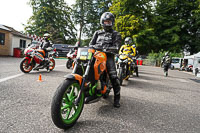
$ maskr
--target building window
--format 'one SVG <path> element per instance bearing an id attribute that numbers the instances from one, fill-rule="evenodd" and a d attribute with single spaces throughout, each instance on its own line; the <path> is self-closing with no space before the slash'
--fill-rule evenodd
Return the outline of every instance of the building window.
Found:
<path id="1" fill-rule="evenodd" d="M 0 33 L 0 45 L 5 45 L 5 34 L 4 33 Z"/>
<path id="2" fill-rule="evenodd" d="M 20 48 L 26 48 L 26 40 L 24 40 L 20 39 Z"/>

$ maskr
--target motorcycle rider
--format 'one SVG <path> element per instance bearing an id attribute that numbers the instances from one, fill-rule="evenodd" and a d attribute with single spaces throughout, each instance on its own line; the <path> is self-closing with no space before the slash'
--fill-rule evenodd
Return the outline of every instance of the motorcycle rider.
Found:
<path id="1" fill-rule="evenodd" d="M 122 46 L 119 51 L 119 54 L 123 54 L 121 53 L 125 54 L 129 54 L 133 56 L 136 56 L 136 46 L 132 44 L 132 40 L 131 37 L 126 37 L 125 40 L 125 45 Z"/>
<path id="2" fill-rule="evenodd" d="M 171 64 L 171 59 L 169 55 L 169 52 L 166 52 L 164 58 L 163 56 L 162 63 L 163 63 L 165 76 L 168 76 L 168 70 Z"/>
<path id="3" fill-rule="evenodd" d="M 137 53 L 136 48 L 135 43 L 134 45 L 131 37 L 126 37 L 125 40 L 125 44 L 120 48 L 119 53 L 119 54 L 123 54 L 130 55 L 133 57 L 136 57 L 138 54 L 137 55 L 138 51 Z M 137 65 L 135 69 L 136 73 L 138 73 L 138 69 Z M 136 59 L 133 59 L 133 60 L 136 65 Z M 134 67 L 135 66 L 131 65 L 133 71 L 134 68 Z M 138 74 L 137 75 L 138 77 Z"/>
<path id="4" fill-rule="evenodd" d="M 102 48 L 115 47 L 116 49 L 117 50 L 112 50 L 112 52 L 117 53 L 118 53 L 118 49 L 121 45 L 121 34 L 114 30 L 113 29 L 115 19 L 113 14 L 109 12 L 106 12 L 102 14 L 100 21 L 100 23 L 103 28 L 102 30 L 99 30 L 95 32 L 91 41 L 90 42 L 89 46 L 101 47 Z M 114 58 L 114 54 L 110 53 L 107 53 L 107 60 L 106 64 L 108 73 L 113 87 L 114 93 L 114 107 L 119 108 L 120 106 L 120 102 L 119 104 L 120 98 L 120 85 L 119 80 L 117 76 L 117 72 L 116 70 Z M 86 99 L 85 103 L 87 103 L 92 100 L 96 99 L 96 96 L 91 96 Z"/>
<path id="5" fill-rule="evenodd" d="M 48 52 L 52 50 L 52 46 L 50 42 L 50 34 L 49 33 L 45 33 L 43 36 L 44 38 L 44 42 L 42 43 L 41 50 L 42 48 L 45 52 L 45 54 L 44 58 L 45 58 L 43 62 L 41 62 L 45 64 L 43 65 L 47 65 L 49 63 L 48 56 Z"/>

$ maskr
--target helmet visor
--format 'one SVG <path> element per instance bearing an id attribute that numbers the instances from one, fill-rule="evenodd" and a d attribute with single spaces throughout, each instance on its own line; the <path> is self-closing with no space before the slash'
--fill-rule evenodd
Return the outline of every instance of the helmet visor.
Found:
<path id="1" fill-rule="evenodd" d="M 112 26 L 112 21 L 110 20 L 104 20 L 103 24 L 106 26 Z"/>

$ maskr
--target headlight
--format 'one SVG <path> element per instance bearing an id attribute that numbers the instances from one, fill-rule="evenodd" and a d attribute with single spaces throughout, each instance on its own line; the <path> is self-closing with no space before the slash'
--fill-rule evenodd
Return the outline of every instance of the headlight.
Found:
<path id="1" fill-rule="evenodd" d="M 127 63 L 128 61 L 128 59 L 125 59 L 123 62 Z"/>

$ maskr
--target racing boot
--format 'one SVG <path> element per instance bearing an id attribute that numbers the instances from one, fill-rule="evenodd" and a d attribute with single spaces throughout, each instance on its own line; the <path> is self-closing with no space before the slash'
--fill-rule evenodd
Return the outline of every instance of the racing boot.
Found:
<path id="1" fill-rule="evenodd" d="M 121 87 L 120 89 L 120 83 L 118 78 L 114 79 L 116 80 L 111 80 L 111 81 L 113 85 L 114 95 L 114 102 L 113 106 L 117 108 L 121 107 L 120 106 L 120 102 L 119 104 L 120 98 L 120 91 Z"/>
<path id="2" fill-rule="evenodd" d="M 115 95 L 114 98 L 114 102 L 113 106 L 117 108 L 121 107 L 120 106 L 120 102 L 119 104 L 120 98 L 120 93 L 119 95 Z"/>

